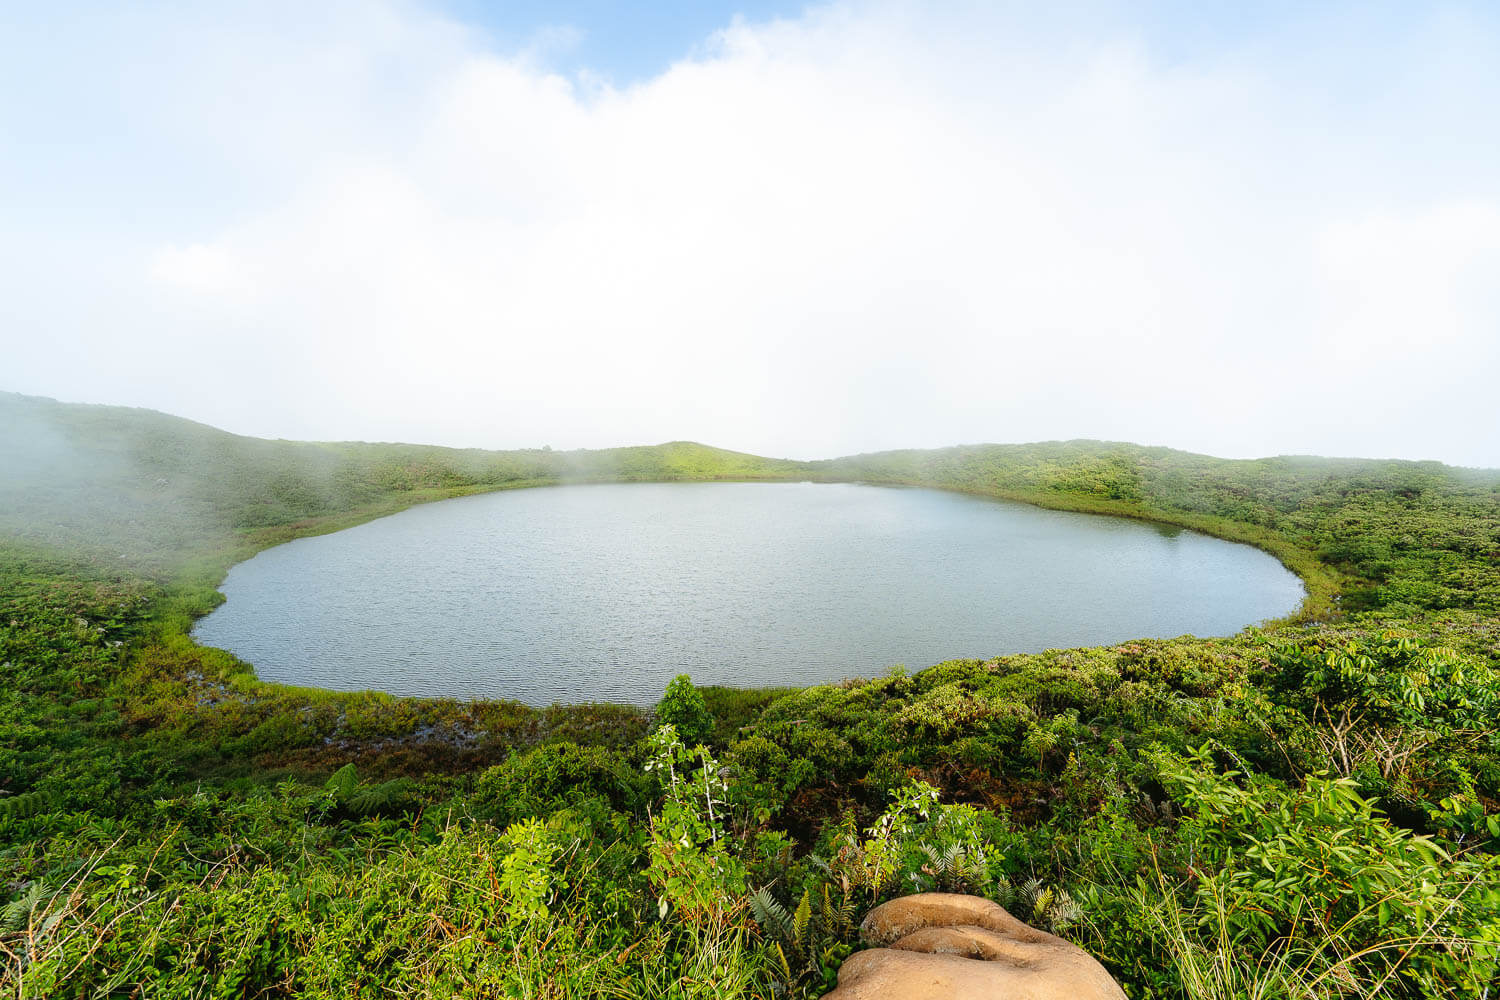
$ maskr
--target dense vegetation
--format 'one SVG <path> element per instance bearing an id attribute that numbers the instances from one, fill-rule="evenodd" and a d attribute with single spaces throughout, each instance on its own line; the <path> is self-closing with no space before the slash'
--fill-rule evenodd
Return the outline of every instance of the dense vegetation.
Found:
<path id="1" fill-rule="evenodd" d="M 816 996 L 857 942 L 856 921 L 871 902 L 926 886 L 980 891 L 1097 953 L 1133 997 L 1473 997 L 1495 995 L 1500 919 L 1500 475 L 1419 463 L 1287 458 L 1240 462 L 1098 441 L 956 448 L 796 464 L 684 444 L 572 453 L 257 441 L 152 413 L 0 395 L 0 983 L 15 996 Z M 914 483 L 1184 524 L 1271 550 L 1309 583 L 1300 618 L 1223 640 L 1174 639 L 944 663 L 923 671 L 796 691 L 735 691 L 674 682 L 657 709 L 404 699 L 267 686 L 244 664 L 187 638 L 229 564 L 269 544 L 462 492 L 572 481 L 788 477 Z"/>

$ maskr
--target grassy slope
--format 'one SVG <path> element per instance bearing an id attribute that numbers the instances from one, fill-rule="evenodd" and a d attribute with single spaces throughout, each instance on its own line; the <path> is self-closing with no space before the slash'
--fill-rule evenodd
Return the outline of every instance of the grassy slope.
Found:
<path id="1" fill-rule="evenodd" d="M 821 477 L 929 485 L 1018 500 L 1050 507 L 1163 521 L 1264 548 L 1302 577 L 1309 593 L 1300 618 L 1317 621 L 1333 614 L 1341 591 L 1352 591 L 1355 607 L 1371 606 L 1374 587 L 1399 586 L 1414 565 L 1422 576 L 1432 562 L 1475 568 L 1500 553 L 1500 471 L 1455 469 L 1433 462 L 1283 457 L 1239 461 L 1123 443 L 1072 441 L 1017 445 L 975 445 L 928 451 L 900 451 L 848 457 L 812 464 Z M 1430 596 L 1425 602 L 1471 607 L 1476 592 L 1500 589 L 1493 567 L 1482 582 L 1455 578 L 1443 597 Z M 1431 507 L 1412 503 L 1418 496 L 1441 505 L 1443 517 L 1434 521 Z M 1388 538 L 1399 526 L 1401 531 L 1394 548 Z"/>
<path id="2" fill-rule="evenodd" d="M 87 556 L 165 580 L 200 565 L 204 558 L 244 557 L 249 551 L 299 532 L 324 530 L 428 500 L 479 491 L 564 482 L 776 478 L 798 473 L 799 465 L 683 442 L 653 446 L 567 452 L 542 450 L 492 451 L 364 442 L 311 443 L 254 439 L 149 410 L 72 404 L 0 392 L 0 532 L 37 548 Z"/>

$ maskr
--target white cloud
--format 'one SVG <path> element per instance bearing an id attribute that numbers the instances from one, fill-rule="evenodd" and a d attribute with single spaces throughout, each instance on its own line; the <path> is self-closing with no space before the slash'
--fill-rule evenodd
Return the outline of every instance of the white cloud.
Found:
<path id="1" fill-rule="evenodd" d="M 1488 325 L 1491 336 L 1500 336 L 1500 318 L 1493 309 L 1500 268 L 1500 206 L 1485 202 L 1445 201 L 1405 214 L 1379 214 L 1330 226 L 1323 235 L 1320 251 L 1326 326 L 1346 353 L 1359 353 L 1378 361 L 1398 360 L 1402 349 L 1415 342 L 1429 348 L 1462 348 L 1472 334 Z"/>
<path id="2" fill-rule="evenodd" d="M 79 275 L 107 274 L 90 289 L 104 317 L 20 303 L 21 320 L 69 350 L 16 349 L 18 389 L 155 406 L 249 433 L 565 447 L 694 438 L 745 450 L 812 457 L 881 447 L 1083 436 L 1131 439 L 1227 454 L 1298 452 L 1396 454 L 1500 465 L 1490 384 L 1500 373 L 1495 284 L 1500 195 L 1495 178 L 1394 156 L 1401 131 L 1430 105 L 1459 98 L 1487 108 L 1500 96 L 1449 70 L 1425 93 L 1389 92 L 1389 134 L 1340 127 L 1340 107 L 1307 108 L 1302 71 L 1244 51 L 1169 66 L 1136 35 L 1101 30 L 1085 36 L 974 11 L 933 13 L 902 5 L 832 7 L 766 26 L 739 22 L 657 78 L 624 89 L 547 73 L 536 50 L 512 58 L 485 51 L 459 28 L 404 6 L 358 7 L 289 34 L 261 24 L 177 23 L 160 67 L 129 84 L 166 157 L 206 147 L 235 184 L 225 205 L 206 198 L 187 224 L 132 229 L 132 267 L 113 245 Z M 1449 54 L 1441 30 L 1388 53 L 1413 77 Z M 1422 399 L 1446 402 L 1443 418 L 1423 419 Z"/>
<path id="3" fill-rule="evenodd" d="M 252 281 L 246 263 L 240 260 L 224 245 L 193 244 L 181 247 L 169 245 L 155 252 L 149 262 L 150 276 L 163 283 L 229 301 L 235 294 L 247 292 Z"/>

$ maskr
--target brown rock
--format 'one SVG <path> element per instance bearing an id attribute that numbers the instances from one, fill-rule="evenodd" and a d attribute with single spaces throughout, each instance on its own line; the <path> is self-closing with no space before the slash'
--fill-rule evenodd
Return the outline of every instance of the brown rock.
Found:
<path id="1" fill-rule="evenodd" d="M 868 944 L 887 945 L 922 928 L 968 926 L 984 928 L 1024 940 L 1061 940 L 1031 927 L 1013 916 L 1000 905 L 990 900 L 975 896 L 951 893 L 930 892 L 903 897 L 890 901 L 871 910 L 861 925 L 861 935 Z"/>
<path id="2" fill-rule="evenodd" d="M 1021 922 L 993 901 L 958 894 L 928 893 L 896 899 L 872 910 L 861 927 L 864 938 L 879 947 L 851 955 L 841 968 L 837 987 L 826 1000 L 1124 1000 L 1124 993 L 1098 962 L 1077 946 Z"/>

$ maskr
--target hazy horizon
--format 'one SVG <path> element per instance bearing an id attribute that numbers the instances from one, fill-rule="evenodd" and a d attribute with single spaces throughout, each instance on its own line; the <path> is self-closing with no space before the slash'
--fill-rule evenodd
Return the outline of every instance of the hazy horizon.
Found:
<path id="1" fill-rule="evenodd" d="M 130 10 L 86 1 L 0 11 L 0 126 L 11 140 L 0 168 L 0 256 L 10 280 L 0 316 L 1 388 L 70 401 L 150 408 L 251 437 L 571 450 L 684 439 L 763 456 L 813 459 L 897 449 L 1081 439 L 1124 441 L 1231 458 L 1307 455 L 1434 460 L 1470 468 L 1500 468 L 1500 146 L 1484 123 L 1500 100 L 1500 10 L 1472 2 L 1425 9 L 1332 3 L 1218 11 L 1176 2 L 1088 2 L 1043 8 L 887 2 L 655 5 L 629 10 L 595 2 L 491 5 L 473 0 L 353 0 L 316 6 L 164 3 Z"/>
<path id="2" fill-rule="evenodd" d="M 1096 437 L 1077 437 L 1021 440 L 982 440 L 956 441 L 924 448 L 893 447 L 838 454 L 800 456 L 745 452 L 740 452 L 759 458 L 794 461 L 815 461 L 858 457 L 862 455 L 900 451 L 992 446 L 1031 445 L 1077 441 L 1159 448 L 1216 458 L 1252 461 L 1258 459 L 1322 459 L 1338 461 L 1442 462 L 1436 458 L 1406 455 L 1331 455 L 1293 452 L 1239 457 L 1192 451 L 1164 442 L 1152 442 Z M 459 445 L 437 440 L 356 438 L 264 438 L 260 439 L 309 444 L 356 444 L 393 445 L 488 451 L 548 450 L 565 451 L 598 451 L 637 447 L 657 447 L 680 443 L 700 445 L 724 451 L 740 451 L 709 441 L 679 437 L 648 441 L 621 441 L 572 449 L 554 448 L 546 442 L 505 446 Z M 124 406 L 186 420 L 190 418 L 149 407 L 131 407 L 126 404 L 99 403 L 82 400 L 66 400 L 30 394 L 15 394 L 63 405 L 102 406 Z M 1500 472 L 1500 466 L 1470 466 L 1441 463 L 1449 467 L 1473 471 Z M 192 421 L 212 429 L 250 438 L 259 436 L 240 433 L 202 421 Z M 8 392 L 0 386 L 0 395 Z"/>

